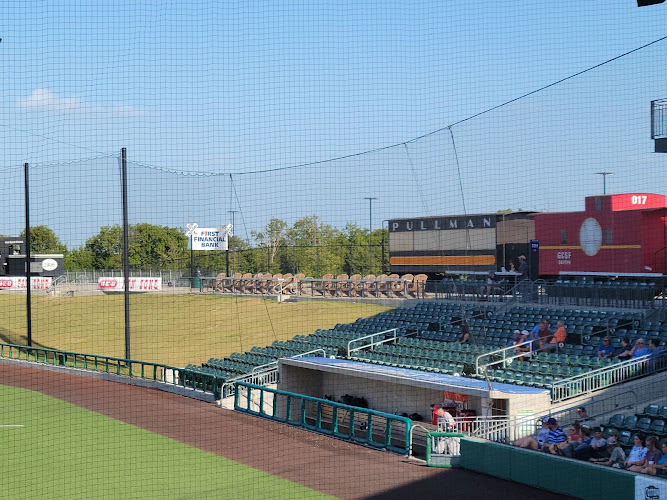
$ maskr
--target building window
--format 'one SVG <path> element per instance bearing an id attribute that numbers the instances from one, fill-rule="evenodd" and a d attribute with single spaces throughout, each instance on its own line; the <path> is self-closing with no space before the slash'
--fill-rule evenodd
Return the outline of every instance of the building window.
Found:
<path id="1" fill-rule="evenodd" d="M 613 243 L 612 230 L 611 228 L 605 228 L 604 231 L 604 244 L 611 244 Z"/>
<path id="2" fill-rule="evenodd" d="M 600 197 L 596 197 L 595 200 L 595 205 L 594 207 L 595 211 L 602 211 L 603 207 L 603 199 Z"/>
<path id="3" fill-rule="evenodd" d="M 567 244 L 567 230 L 565 229 L 561 229 L 560 232 L 560 243 L 563 244 Z"/>

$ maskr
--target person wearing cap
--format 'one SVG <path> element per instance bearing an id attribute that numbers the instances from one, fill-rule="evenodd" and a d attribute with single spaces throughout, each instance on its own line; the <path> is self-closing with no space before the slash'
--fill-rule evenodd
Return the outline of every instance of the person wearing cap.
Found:
<path id="1" fill-rule="evenodd" d="M 605 458 L 590 458 L 589 461 L 595 463 L 602 465 L 615 467 L 616 468 L 621 468 L 626 458 L 625 452 L 619 444 L 616 435 L 610 435 L 607 439 L 607 449 L 609 456 Z"/>
<path id="2" fill-rule="evenodd" d="M 524 345 L 519 345 L 514 349 L 517 355 L 522 354 L 524 355 L 516 359 L 523 361 L 531 358 L 531 354 L 532 346 L 532 342 L 528 343 L 524 343 L 531 340 L 531 335 L 527 330 L 523 330 L 518 344 L 522 344 Z"/>
<path id="3" fill-rule="evenodd" d="M 553 454 L 558 454 L 557 450 L 561 450 L 568 445 L 567 437 L 562 429 L 558 425 L 557 420 L 553 418 L 549 418 L 548 423 L 549 431 L 546 443 L 542 447 L 543 451 Z"/>
<path id="4" fill-rule="evenodd" d="M 517 329 L 513 331 L 513 337 L 509 339 L 508 340 L 506 345 L 509 347 L 510 346 L 514 346 L 521 342 L 521 331 Z"/>
<path id="5" fill-rule="evenodd" d="M 513 444 L 518 447 L 523 448 L 535 450 L 539 450 L 545 444 L 550 430 L 548 425 L 549 417 L 544 417 L 541 422 L 541 428 L 536 435 L 532 436 L 526 436 L 522 438 L 517 439 Z"/>
<path id="6" fill-rule="evenodd" d="M 528 266 L 526 261 L 526 257 L 524 255 L 520 255 L 518 258 L 519 262 L 519 268 L 518 266 L 517 272 L 521 274 L 520 275 L 519 279 L 522 280 L 528 279 Z"/>

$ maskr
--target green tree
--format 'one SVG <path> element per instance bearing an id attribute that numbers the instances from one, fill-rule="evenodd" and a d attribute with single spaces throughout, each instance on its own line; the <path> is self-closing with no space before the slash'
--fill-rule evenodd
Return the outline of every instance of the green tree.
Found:
<path id="1" fill-rule="evenodd" d="M 91 251 L 83 245 L 81 247 L 71 250 L 64 256 L 64 269 L 67 271 L 84 271 L 94 269 L 93 260 L 93 255 Z"/>
<path id="2" fill-rule="evenodd" d="M 300 272 L 310 276 L 319 277 L 328 273 L 336 275 L 343 272 L 345 257 L 347 250 L 346 246 L 341 243 L 341 232 L 335 228 L 318 220 L 318 216 L 314 215 L 297 220 L 292 227 L 285 231 L 285 247 L 281 253 L 281 267 L 283 272 L 295 273 Z"/>
<path id="3" fill-rule="evenodd" d="M 141 223 L 130 227 L 129 263 L 134 268 L 166 270 L 164 269 L 176 269 L 181 266 L 181 262 L 187 251 L 188 239 L 180 229 Z"/>
<path id="4" fill-rule="evenodd" d="M 280 246 L 283 243 L 285 230 L 287 225 L 283 220 L 273 218 L 269 222 L 263 230 L 258 232 L 252 231 L 251 233 L 260 248 L 264 250 L 266 257 L 266 264 L 264 267 L 268 272 L 272 272 L 274 260 Z"/>
<path id="5" fill-rule="evenodd" d="M 106 226 L 101 227 L 100 232 L 86 241 L 85 248 L 92 255 L 92 264 L 94 269 L 117 269 L 121 267 L 122 235 L 122 228 L 118 225 Z"/>
<path id="6" fill-rule="evenodd" d="M 42 225 L 38 226 L 30 226 L 30 248 L 31 254 L 67 254 L 67 248 L 65 244 L 63 244 L 55 234 L 53 230 L 46 226 Z M 21 238 L 25 238 L 27 233 L 23 230 L 20 235 Z"/>
<path id="7" fill-rule="evenodd" d="M 188 267 L 187 238 L 180 229 L 142 223 L 130 226 L 129 231 L 129 246 L 128 257 L 130 265 L 134 268 L 151 269 L 182 269 Z M 123 233 L 120 225 L 102 227 L 99 233 L 87 240 L 84 249 L 90 253 L 93 269 L 117 269 L 121 267 L 122 261 L 122 239 Z"/>

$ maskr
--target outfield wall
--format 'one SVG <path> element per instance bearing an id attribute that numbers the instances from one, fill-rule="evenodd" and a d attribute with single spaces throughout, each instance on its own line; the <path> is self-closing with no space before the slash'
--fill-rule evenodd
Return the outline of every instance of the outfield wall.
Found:
<path id="1" fill-rule="evenodd" d="M 548 454 L 470 438 L 462 438 L 461 443 L 461 454 L 460 467 L 515 482 L 587 500 L 634 499 L 650 499 L 667 498 L 667 481 L 650 476 L 640 475 L 609 467 L 601 466 Z"/>

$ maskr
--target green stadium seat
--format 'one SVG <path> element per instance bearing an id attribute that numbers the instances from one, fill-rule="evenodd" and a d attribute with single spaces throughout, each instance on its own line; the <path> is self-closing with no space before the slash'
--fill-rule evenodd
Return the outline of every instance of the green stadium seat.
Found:
<path id="1" fill-rule="evenodd" d="M 660 436 L 664 434 L 666 425 L 665 421 L 661 419 L 654 419 L 647 430 L 647 434 L 652 435 L 656 435 Z"/>
<path id="2" fill-rule="evenodd" d="M 660 408 L 658 404 L 648 404 L 650 405 L 644 407 L 644 410 L 640 413 L 637 414 L 638 417 L 647 417 L 651 418 L 653 417 L 657 417 L 660 410 Z"/>
<path id="3" fill-rule="evenodd" d="M 631 416 L 626 416 L 621 427 L 626 430 L 631 431 L 635 430 L 638 419 L 635 415 L 629 415 Z"/>
<path id="4" fill-rule="evenodd" d="M 636 430 L 645 433 L 649 428 L 651 424 L 651 418 L 649 417 L 643 417 L 638 419 L 636 424 L 634 428 Z"/>

